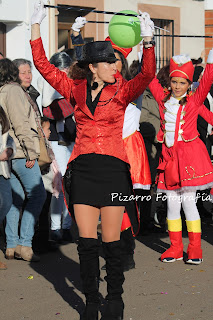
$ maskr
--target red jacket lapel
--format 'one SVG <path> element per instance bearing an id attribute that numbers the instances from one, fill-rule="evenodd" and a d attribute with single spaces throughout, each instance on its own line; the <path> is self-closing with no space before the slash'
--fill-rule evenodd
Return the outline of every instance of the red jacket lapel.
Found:
<path id="1" fill-rule="evenodd" d="M 75 108 L 76 107 L 80 108 L 82 112 L 88 116 L 88 117 L 93 119 L 94 118 L 87 105 L 86 106 L 87 88 L 87 80 L 85 79 L 84 81 L 80 80 L 75 80 L 74 83 L 75 85 L 73 91 L 73 95 L 76 102 Z"/>

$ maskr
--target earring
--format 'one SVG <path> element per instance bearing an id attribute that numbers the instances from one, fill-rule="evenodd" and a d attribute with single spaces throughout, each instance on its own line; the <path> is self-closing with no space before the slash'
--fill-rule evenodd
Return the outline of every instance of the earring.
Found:
<path id="1" fill-rule="evenodd" d="M 94 76 L 93 83 L 91 87 L 91 90 L 96 90 L 98 87 L 98 82 L 96 82 L 96 76 Z"/>
<path id="2" fill-rule="evenodd" d="M 97 82 L 93 82 L 93 85 L 91 86 L 91 90 L 96 90 L 98 87 L 98 83 Z"/>

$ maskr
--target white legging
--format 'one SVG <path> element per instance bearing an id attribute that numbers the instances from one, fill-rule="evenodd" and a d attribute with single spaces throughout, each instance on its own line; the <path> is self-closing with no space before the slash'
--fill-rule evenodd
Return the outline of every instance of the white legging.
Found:
<path id="1" fill-rule="evenodd" d="M 187 221 L 194 221 L 200 219 L 200 217 L 196 204 L 195 200 L 196 198 L 196 191 L 190 192 L 186 192 L 177 193 L 177 192 L 173 190 L 168 192 L 167 193 L 167 219 L 170 220 L 175 220 L 180 218 L 181 217 L 180 213 L 181 209 L 181 203 L 183 208 L 185 215 Z"/>

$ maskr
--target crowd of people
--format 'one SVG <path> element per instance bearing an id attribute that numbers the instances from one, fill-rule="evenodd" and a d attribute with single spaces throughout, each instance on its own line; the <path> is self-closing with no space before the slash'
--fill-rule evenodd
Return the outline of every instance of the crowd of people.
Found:
<path id="1" fill-rule="evenodd" d="M 80 265 L 80 273 L 87 306 L 81 316 L 81 320 L 98 320 L 99 300 L 99 253 L 101 244 L 104 252 L 107 288 L 106 308 L 101 320 L 122 320 L 124 312 L 123 292 L 124 272 L 135 268 L 134 253 L 135 243 L 134 236 L 155 231 L 152 213 L 153 190 L 166 196 L 163 209 L 167 224 L 171 247 L 161 255 L 161 262 L 172 262 L 183 259 L 181 206 L 185 215 L 189 241 L 186 263 L 198 265 L 202 263 L 201 234 L 201 219 L 196 203 L 196 192 L 213 188 L 213 170 L 211 158 L 213 114 L 211 97 L 213 77 L 213 50 L 210 51 L 204 73 L 186 54 L 171 57 L 170 64 L 165 66 L 156 74 L 153 34 L 155 26 L 147 13 L 139 13 L 139 17 L 143 47 L 142 59 L 135 61 L 128 67 L 127 57 L 133 49 L 119 47 L 108 37 L 103 41 L 84 43 L 80 32 L 87 20 L 78 16 L 72 26 L 72 41 L 77 50 L 75 62 L 66 52 L 55 53 L 49 61 L 46 57 L 40 33 L 40 25 L 47 14 L 42 0 L 37 0 L 31 22 L 31 45 L 34 64 L 42 76 L 38 81 L 38 91 L 32 85 L 32 63 L 24 58 L 12 61 L 0 55 L 0 223 L 5 222 L 5 259 L 19 259 L 38 263 L 40 253 L 56 250 L 62 241 L 73 241 L 70 230 L 72 222 L 77 225 L 79 235 L 77 243 Z M 101 220 L 101 242 L 96 231 Z M 0 270 L 7 269 L 7 264 L 0 262 Z M 41 94 L 41 107 L 35 100 Z"/>

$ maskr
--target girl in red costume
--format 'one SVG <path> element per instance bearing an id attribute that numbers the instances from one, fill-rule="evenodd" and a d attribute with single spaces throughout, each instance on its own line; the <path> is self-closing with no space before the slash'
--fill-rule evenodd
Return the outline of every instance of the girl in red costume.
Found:
<path id="1" fill-rule="evenodd" d="M 115 64 L 116 58 L 110 42 L 102 41 L 87 43 L 83 48 L 82 58 L 73 68 L 73 79 L 68 78 L 66 74 L 62 72 L 49 63 L 45 55 L 40 36 L 40 24 L 46 15 L 43 1 L 37 1 L 32 19 L 32 38 L 31 45 L 35 66 L 46 80 L 63 96 L 74 106 L 74 112 L 77 130 L 75 145 L 70 160 L 69 166 L 72 171 L 69 204 L 74 206 L 74 213 L 80 235 L 78 249 L 80 264 L 80 270 L 86 301 L 86 307 L 81 319 L 88 320 L 98 320 L 99 298 L 98 282 L 99 276 L 99 243 L 97 237 L 97 227 L 99 216 L 101 214 L 103 247 L 106 261 L 107 301 L 106 309 L 101 320 L 122 320 L 124 307 L 122 298 L 124 277 L 120 257 L 120 230 L 125 205 L 121 197 L 112 198 L 112 193 L 117 193 L 123 195 L 131 194 L 131 184 L 127 157 L 122 138 L 122 130 L 125 110 L 128 104 L 140 95 L 154 77 L 155 69 L 155 62 L 154 49 L 150 43 L 151 37 L 148 36 L 153 28 L 153 23 L 147 15 L 140 16 L 142 34 L 148 43 L 144 49 L 142 72 L 129 82 L 123 79 L 117 72 Z"/>
<path id="2" fill-rule="evenodd" d="M 197 120 L 198 114 L 202 115 L 208 122 L 213 123 L 213 115 L 210 111 L 203 107 L 203 103 L 210 89 L 213 79 L 213 50 L 211 50 L 207 61 L 207 65 L 202 79 L 198 88 L 194 94 L 189 90 L 193 79 L 194 67 L 188 55 L 184 55 L 174 56 L 170 61 L 170 79 L 171 89 L 165 91 L 161 86 L 156 78 L 151 83 L 149 87 L 154 97 L 159 105 L 160 118 L 161 124 L 157 137 L 158 141 L 162 143 L 162 152 L 159 163 L 157 181 L 158 192 L 165 192 L 167 195 L 167 200 L 168 208 L 167 212 L 168 228 L 171 244 L 170 248 L 161 255 L 161 261 L 166 262 L 171 262 L 183 259 L 182 226 L 180 211 L 182 206 L 185 214 L 189 240 L 186 263 L 195 264 L 200 264 L 202 260 L 201 237 L 201 220 L 196 205 L 196 190 L 201 190 L 209 188 L 213 185 L 213 168 L 206 147 L 200 139 L 197 129 Z"/>

